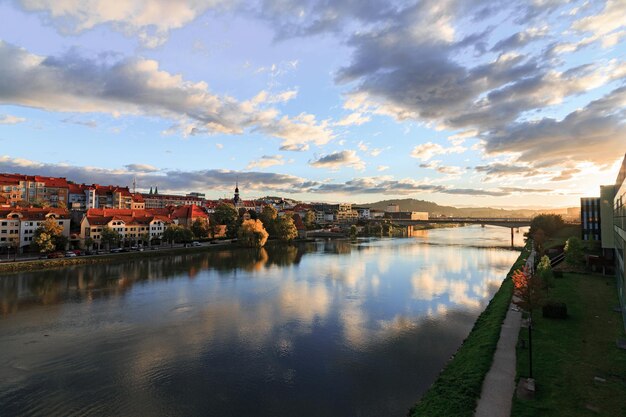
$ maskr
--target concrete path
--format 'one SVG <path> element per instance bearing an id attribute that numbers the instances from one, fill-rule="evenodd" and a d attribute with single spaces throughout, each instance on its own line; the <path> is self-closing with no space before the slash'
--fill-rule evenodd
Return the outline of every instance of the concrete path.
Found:
<path id="1" fill-rule="evenodd" d="M 509 417 L 511 412 L 512 400 L 515 391 L 516 361 L 516 346 L 521 324 L 521 313 L 512 303 L 508 311 L 502 326 L 499 340 L 497 346 L 492 365 L 484 380 L 481 393 L 475 413 L 475 417 Z"/>

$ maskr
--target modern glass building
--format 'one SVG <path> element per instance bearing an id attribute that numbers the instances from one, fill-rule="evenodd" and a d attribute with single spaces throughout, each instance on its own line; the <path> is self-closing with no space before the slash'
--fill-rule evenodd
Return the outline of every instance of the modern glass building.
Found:
<path id="1" fill-rule="evenodd" d="M 582 240 L 588 240 L 601 241 L 601 213 L 600 209 L 601 201 L 600 197 L 592 197 L 590 198 L 581 198 L 581 222 Z"/>
<path id="2" fill-rule="evenodd" d="M 615 191 L 613 217 L 614 233 L 614 240 L 616 260 L 618 294 L 619 296 L 624 323 L 626 329 L 626 274 L 624 252 L 626 245 L 626 160 L 626 154 L 625 156 L 618 175 L 614 189 Z"/>

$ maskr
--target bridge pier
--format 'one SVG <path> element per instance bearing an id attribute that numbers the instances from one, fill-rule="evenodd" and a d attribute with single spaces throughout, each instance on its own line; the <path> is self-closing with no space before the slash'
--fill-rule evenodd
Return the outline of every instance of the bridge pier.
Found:
<path id="1" fill-rule="evenodd" d="M 509 229 L 511 230 L 511 248 L 514 248 L 514 228 Z M 518 230 L 519 232 L 519 229 Z"/>

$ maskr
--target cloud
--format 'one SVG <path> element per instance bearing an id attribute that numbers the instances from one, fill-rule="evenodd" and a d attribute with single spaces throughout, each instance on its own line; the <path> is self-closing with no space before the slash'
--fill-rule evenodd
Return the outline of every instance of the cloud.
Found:
<path id="1" fill-rule="evenodd" d="M 503 163 L 499 162 L 495 162 L 487 165 L 476 166 L 474 170 L 480 173 L 485 173 L 488 177 L 503 178 L 501 177 L 517 176 L 528 177 L 540 174 L 540 171 L 527 165 Z"/>
<path id="2" fill-rule="evenodd" d="M 593 41 L 600 39 L 604 47 L 610 47 L 618 44 L 622 38 L 626 36 L 625 21 L 626 23 L 626 8 L 623 0 L 606 0 L 604 9 L 599 14 L 583 17 L 572 24 L 572 28 L 578 31 L 591 34 L 591 38 Z"/>
<path id="3" fill-rule="evenodd" d="M 315 116 L 303 113 L 292 118 L 269 106 L 268 103 L 286 100 L 293 96 L 292 90 L 275 96 L 263 93 L 247 101 L 239 101 L 232 97 L 213 94 L 205 83 L 185 81 L 180 74 L 172 74 L 160 69 L 157 61 L 140 58 L 122 59 L 113 63 L 86 58 L 72 51 L 61 57 L 41 57 L 0 41 L 0 62 L 4 62 L 0 70 L 0 103 L 25 106 L 60 112 L 99 112 L 114 115 L 147 115 L 161 117 L 174 122 L 173 126 L 165 132 L 191 135 L 221 133 L 226 134 L 242 134 L 247 130 L 256 131 L 281 139 L 283 148 L 306 147 L 310 142 L 321 146 L 335 137 L 327 121 L 317 122 Z"/>
<path id="4" fill-rule="evenodd" d="M 247 165 L 246 169 L 261 168 L 265 168 L 278 165 L 284 165 L 285 163 L 282 155 L 275 155 L 271 156 L 265 155 L 260 158 L 260 159 L 252 161 Z"/>
<path id="5" fill-rule="evenodd" d="M 560 121 L 552 118 L 543 118 L 539 120 L 516 123 L 483 136 L 485 143 L 485 150 L 490 156 L 502 153 L 515 153 L 519 162 L 536 166 L 539 164 L 557 161 L 561 164 L 579 162 L 591 162 L 601 165 L 611 164 L 626 151 L 626 122 L 626 87 L 619 87 L 598 100 L 593 101 L 583 108 L 572 112 Z"/>
<path id="6" fill-rule="evenodd" d="M 136 164 L 129 165 L 122 169 L 107 169 L 95 167 L 44 163 L 5 156 L 0 156 L 0 172 L 17 172 L 30 175 L 59 176 L 80 183 L 94 183 L 126 186 L 131 185 L 135 177 L 139 188 L 146 189 L 154 185 L 158 185 L 160 191 L 184 193 L 195 190 L 217 190 L 230 191 L 237 180 L 241 188 L 250 192 L 255 191 L 260 193 L 271 192 L 277 192 L 290 193 L 307 190 L 319 183 L 291 175 L 261 172 L 252 172 L 213 169 L 189 171 L 171 170 L 155 172 L 150 171 L 136 172 L 128 168 Z"/>
<path id="7" fill-rule="evenodd" d="M 77 34 L 103 24 L 108 24 L 125 35 L 135 35 L 145 47 L 155 47 L 164 43 L 167 39 L 170 30 L 180 28 L 190 22 L 209 9 L 225 9 L 233 2 L 217 0 L 195 1 L 151 0 L 147 1 L 129 0 L 119 2 L 107 0 L 19 0 L 22 6 L 26 11 L 43 12 L 48 19 L 62 33 L 69 35 Z"/>
<path id="8" fill-rule="evenodd" d="M 507 193 L 549 193 L 554 191 L 555 190 L 547 189 L 535 188 L 513 187 L 499 187 L 500 190 Z"/>
<path id="9" fill-rule="evenodd" d="M 433 157 L 437 155 L 455 153 L 462 153 L 466 151 L 466 148 L 459 146 L 455 146 L 446 148 L 438 144 L 430 142 L 425 143 L 414 147 L 411 153 L 411 157 L 422 160 L 423 161 L 427 161 Z"/>
<path id="10" fill-rule="evenodd" d="M 67 123 L 91 128 L 95 128 L 99 125 L 98 124 L 95 120 L 81 120 L 73 118 L 66 118 L 61 120 L 62 123 Z"/>
<path id="11" fill-rule="evenodd" d="M 548 28 L 544 26 L 540 28 L 530 28 L 516 33 L 507 38 L 498 41 L 491 49 L 491 51 L 496 51 L 505 52 L 523 47 L 533 41 L 546 36 L 548 32 Z"/>
<path id="12" fill-rule="evenodd" d="M 581 169 L 575 168 L 568 168 L 570 169 L 565 169 L 561 171 L 558 175 L 554 176 L 549 180 L 553 181 L 563 181 L 571 179 L 575 175 L 581 172 Z"/>
<path id="13" fill-rule="evenodd" d="M 129 164 L 124 166 L 127 170 L 137 172 L 148 173 L 157 172 L 160 170 L 159 169 L 151 165 L 147 164 Z"/>
<path id="14" fill-rule="evenodd" d="M 456 177 L 461 175 L 465 171 L 463 168 L 455 166 L 442 166 L 440 161 L 433 160 L 427 163 L 423 163 L 418 166 L 421 168 L 432 169 L 440 173 L 445 174 Z"/>
<path id="15" fill-rule="evenodd" d="M 381 172 L 384 171 L 388 170 L 391 167 L 384 165 L 380 165 L 377 167 L 377 171 Z"/>
<path id="16" fill-rule="evenodd" d="M 11 115 L 0 115 L 0 124 L 9 124 L 7 125 L 22 123 L 26 121 L 26 119 L 24 118 Z"/>
<path id="17" fill-rule="evenodd" d="M 359 112 L 354 112 L 341 119 L 334 124 L 337 126 L 350 126 L 354 125 L 358 126 L 370 121 L 370 116 L 365 116 Z"/>
<path id="18" fill-rule="evenodd" d="M 333 170 L 336 170 L 342 167 L 351 167 L 357 170 L 361 170 L 365 169 L 365 164 L 358 156 L 354 150 L 346 150 L 342 151 L 337 151 L 323 156 L 316 160 L 309 162 L 309 165 L 318 168 L 329 168 Z"/>

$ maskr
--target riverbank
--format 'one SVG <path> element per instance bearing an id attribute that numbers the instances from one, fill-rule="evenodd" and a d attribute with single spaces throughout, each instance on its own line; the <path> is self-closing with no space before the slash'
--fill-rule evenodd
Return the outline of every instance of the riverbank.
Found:
<path id="1" fill-rule="evenodd" d="M 514 398 L 512 413 L 513 417 L 536 416 L 587 416 L 591 415 L 626 416 L 626 351 L 617 347 L 616 341 L 625 339 L 620 312 L 615 310 L 619 305 L 614 276 L 605 276 L 597 274 L 566 273 L 554 280 L 555 286 L 550 291 L 550 298 L 567 304 L 568 319 L 544 319 L 539 308 L 533 314 L 533 375 L 536 385 L 535 399 L 529 400 Z M 517 377 L 527 377 L 529 371 L 527 343 L 517 345 Z M 528 328 L 521 328 L 519 340 L 528 340 Z"/>
<path id="2" fill-rule="evenodd" d="M 63 258 L 28 260 L 30 261 L 8 262 L 0 263 L 0 274 L 39 270 L 53 268 L 57 268 L 78 265 L 86 265 L 125 261 L 129 260 L 195 253 L 211 250 L 217 250 L 232 249 L 238 246 L 229 243 L 223 243 L 193 247 L 164 247 L 157 250 L 151 250 L 104 254 L 88 256 L 82 256 Z"/>
<path id="3" fill-rule="evenodd" d="M 498 341 L 502 324 L 510 305 L 513 289 L 511 277 L 512 273 L 523 266 L 531 248 L 527 245 L 522 251 L 502 283 L 500 288 L 486 308 L 477 319 L 470 333 L 456 353 L 445 366 L 435 382 L 416 404 L 410 409 L 408 415 L 412 417 L 423 416 L 473 416 L 481 391 L 484 378 L 491 366 Z"/>

